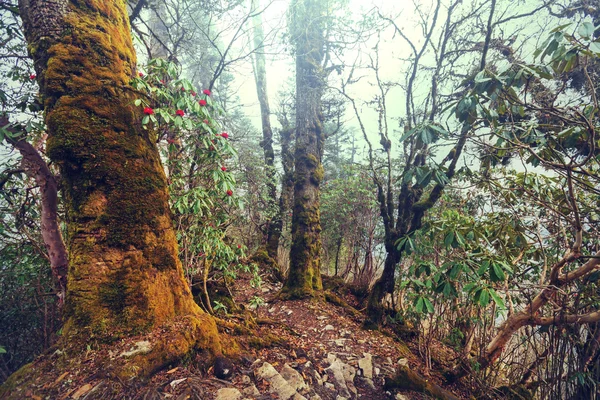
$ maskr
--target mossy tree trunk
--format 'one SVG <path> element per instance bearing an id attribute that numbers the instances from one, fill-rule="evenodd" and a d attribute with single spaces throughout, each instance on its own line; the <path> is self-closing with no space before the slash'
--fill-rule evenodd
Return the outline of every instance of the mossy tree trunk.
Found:
<path id="1" fill-rule="evenodd" d="M 216 353 L 220 350 L 214 321 L 197 307 L 184 279 L 168 203 L 167 182 L 155 143 L 154 131 L 143 129 L 141 109 L 133 104 L 138 95 L 128 84 L 135 74 L 136 57 L 132 44 L 125 0 L 52 1 L 20 0 L 20 7 L 30 54 L 34 61 L 45 108 L 45 119 L 48 129 L 47 155 L 60 167 L 67 213 L 69 262 L 63 342 L 73 348 L 88 343 L 110 343 L 121 338 L 145 332 L 183 318 L 192 329 L 176 351 L 184 353 L 201 340 Z"/>
<path id="2" fill-rule="evenodd" d="M 251 7 L 254 13 L 253 20 L 254 46 L 254 71 L 257 94 L 261 112 L 261 121 L 263 138 L 260 144 L 263 149 L 267 180 L 266 184 L 268 200 L 267 200 L 269 211 L 276 214 L 268 221 L 265 249 L 269 257 L 276 262 L 282 226 L 281 216 L 277 209 L 277 195 L 275 167 L 274 165 L 275 155 L 273 147 L 273 134 L 270 119 L 270 108 L 267 90 L 267 85 L 266 62 L 264 51 L 265 41 L 260 12 L 258 11 L 260 0 L 253 0 Z"/>
<path id="3" fill-rule="evenodd" d="M 324 3 L 317 0 L 302 0 L 293 4 L 291 11 L 291 29 L 296 55 L 296 137 L 294 183 L 294 200 L 292 222 L 292 239 L 289 274 L 282 291 L 283 296 L 290 298 L 298 298 L 320 296 L 322 292 L 322 285 L 320 273 L 321 232 L 320 221 L 320 183 L 323 177 L 322 156 L 324 138 L 322 128 L 323 117 L 321 109 L 321 103 L 325 82 L 322 64 L 324 57 Z"/>

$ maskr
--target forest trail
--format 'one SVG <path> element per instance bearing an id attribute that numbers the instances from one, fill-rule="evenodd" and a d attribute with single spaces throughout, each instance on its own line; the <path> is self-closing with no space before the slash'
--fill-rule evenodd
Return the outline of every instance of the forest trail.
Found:
<path id="1" fill-rule="evenodd" d="M 308 300 L 292 301 L 279 301 L 276 296 L 282 285 L 274 283 L 265 283 L 259 288 L 251 288 L 248 279 L 237 279 L 233 294 L 237 305 L 247 305 L 254 296 L 264 297 L 268 302 L 252 312 L 258 324 L 255 336 L 238 337 L 243 355 L 225 368 L 232 368 L 233 373 L 225 379 L 216 378 L 224 371 L 215 371 L 217 364 L 202 372 L 193 362 L 160 372 L 143 388 L 134 388 L 126 394 L 132 398 L 161 399 L 251 400 L 282 399 L 304 400 L 385 399 L 405 400 L 410 399 L 442 398 L 417 388 L 413 390 L 385 389 L 385 382 L 396 375 L 397 370 L 406 368 L 421 373 L 424 368 L 423 362 L 415 354 L 418 344 L 399 340 L 392 332 L 368 331 L 361 328 L 361 316 L 350 304 L 343 307 L 329 301 L 317 302 Z M 223 333 L 234 335 L 235 327 L 226 324 L 242 321 L 233 315 L 226 318 L 219 324 Z M 338 286 L 338 300 L 352 304 L 358 300 L 343 286 Z M 442 383 L 441 376 L 432 375 L 427 379 L 434 383 Z M 450 352 L 445 346 L 438 345 L 436 352 Z M 448 391 L 463 391 L 457 398 L 463 398 L 465 388 L 455 388 Z"/>

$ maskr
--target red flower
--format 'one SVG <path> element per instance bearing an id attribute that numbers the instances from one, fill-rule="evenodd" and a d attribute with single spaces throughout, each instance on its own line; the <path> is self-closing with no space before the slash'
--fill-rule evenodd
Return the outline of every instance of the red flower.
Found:
<path id="1" fill-rule="evenodd" d="M 228 196 L 232 196 L 233 194 L 232 190 L 227 190 L 227 192 L 226 192 Z"/>
<path id="2" fill-rule="evenodd" d="M 165 85 L 165 81 L 164 80 L 160 80 L 160 82 L 161 84 Z"/>
<path id="3" fill-rule="evenodd" d="M 202 100 L 204 99 L 200 100 L 198 101 L 200 102 L 198 102 L 200 106 L 206 106 L 207 104 L 206 100 Z"/>
<path id="4" fill-rule="evenodd" d="M 205 120 L 204 118 L 203 123 L 208 125 L 209 123 L 209 122 L 206 118 Z"/>
<path id="5" fill-rule="evenodd" d="M 29 78 L 31 79 L 29 80 L 35 80 L 36 78 L 36 74 L 30 74 Z"/>
<path id="6" fill-rule="evenodd" d="M 209 96 L 211 95 L 211 91 L 208 89 L 204 89 L 203 92 L 205 95 Z"/>
<path id="7" fill-rule="evenodd" d="M 176 115 L 182 117 L 185 115 L 184 111 L 179 109 L 179 110 L 176 111 Z"/>
<path id="8" fill-rule="evenodd" d="M 221 169 L 222 171 L 226 171 L 228 169 L 224 166 L 222 166 Z"/>
<path id="9" fill-rule="evenodd" d="M 195 97 L 196 96 L 196 92 L 195 91 L 191 91 L 190 94 Z"/>
<path id="10" fill-rule="evenodd" d="M 238 249 L 241 249 L 241 245 L 239 244 L 237 245 Z"/>
<path id="11" fill-rule="evenodd" d="M 228 139 L 228 137 L 229 137 L 227 132 L 223 132 L 221 135 L 223 138 Z"/>
<path id="12" fill-rule="evenodd" d="M 152 115 L 154 113 L 153 109 L 149 107 L 145 107 L 143 111 L 144 113 L 144 114 L 148 115 Z"/>
<path id="13" fill-rule="evenodd" d="M 183 87 L 181 87 L 181 91 L 185 92 L 186 89 Z"/>
<path id="14" fill-rule="evenodd" d="M 138 75 L 140 77 L 144 77 L 144 74 L 141 72 L 139 72 Z"/>

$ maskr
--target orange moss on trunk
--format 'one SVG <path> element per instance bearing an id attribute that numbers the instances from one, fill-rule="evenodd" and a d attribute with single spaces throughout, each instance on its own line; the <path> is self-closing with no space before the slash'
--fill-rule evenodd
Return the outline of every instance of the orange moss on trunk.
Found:
<path id="1" fill-rule="evenodd" d="M 137 95 L 128 84 L 135 73 L 136 57 L 132 44 L 125 0 L 52 1 L 30 0 L 20 4 L 30 53 L 34 60 L 45 106 L 48 134 L 47 155 L 60 167 L 68 220 L 68 247 L 70 255 L 62 346 L 73 354 L 88 345 L 117 344 L 119 340 L 134 335 L 150 335 L 153 351 L 132 360 L 118 370 L 130 368 L 138 375 L 148 374 L 172 359 L 200 346 L 215 355 L 221 352 L 216 325 L 211 317 L 203 313 L 194 301 L 184 277 L 168 202 L 167 182 L 155 143 L 155 133 L 141 126 L 141 108 L 133 106 Z M 183 318 L 187 332 L 174 332 L 171 338 L 153 337 L 151 331 L 161 331 Z"/>

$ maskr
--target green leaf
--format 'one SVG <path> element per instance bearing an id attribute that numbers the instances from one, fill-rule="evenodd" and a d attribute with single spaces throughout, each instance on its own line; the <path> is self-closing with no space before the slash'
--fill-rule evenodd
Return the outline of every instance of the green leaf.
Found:
<path id="1" fill-rule="evenodd" d="M 498 263 L 493 262 L 491 265 L 492 268 L 490 270 L 490 276 L 491 280 L 496 282 L 500 281 L 504 281 L 506 277 L 503 270 L 502 269 Z"/>
<path id="2" fill-rule="evenodd" d="M 429 299 L 427 298 L 423 298 L 424 302 L 425 305 L 428 313 L 434 313 L 434 309 L 433 305 Z"/>
<path id="3" fill-rule="evenodd" d="M 505 303 L 495 290 L 490 288 L 489 291 L 489 293 L 492 299 L 500 309 L 505 309 Z"/>
<path id="4" fill-rule="evenodd" d="M 450 248 L 451 247 L 453 242 L 454 242 L 454 232 L 452 231 L 450 231 L 446 236 L 444 240 L 444 244 L 446 248 Z"/>
<path id="5" fill-rule="evenodd" d="M 5 348 L 4 347 L 0 345 L 0 354 L 6 354 L 7 352 Z"/>
<path id="6" fill-rule="evenodd" d="M 136 99 L 134 102 L 135 106 L 140 106 L 140 105 L 142 101 L 141 99 Z"/>
<path id="7" fill-rule="evenodd" d="M 416 299 L 415 306 L 415 311 L 418 313 L 423 313 L 424 301 L 423 297 L 419 297 Z"/>
<path id="8" fill-rule="evenodd" d="M 600 42 L 591 42 L 589 46 L 590 51 L 594 52 L 595 53 L 600 54 Z"/>
<path id="9" fill-rule="evenodd" d="M 579 26 L 578 33 L 583 37 L 587 39 L 591 37 L 593 35 L 594 31 L 594 27 L 592 23 L 588 22 L 584 22 Z"/>
<path id="10" fill-rule="evenodd" d="M 146 125 L 149 121 L 149 115 L 145 115 L 142 120 L 142 125 Z"/>
<path id="11" fill-rule="evenodd" d="M 489 293 L 488 289 L 482 289 L 481 292 L 478 303 L 483 307 L 486 307 L 489 303 L 490 300 Z"/>

